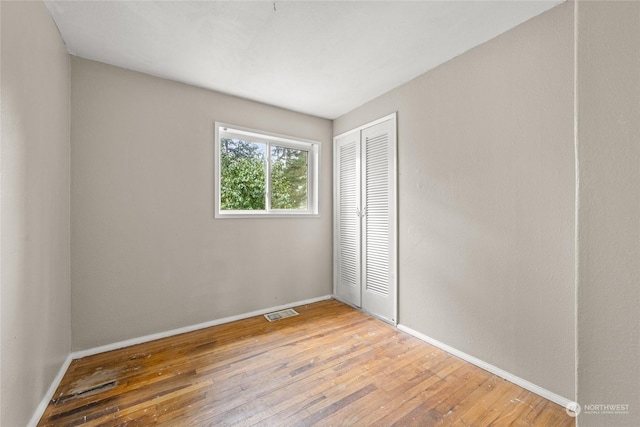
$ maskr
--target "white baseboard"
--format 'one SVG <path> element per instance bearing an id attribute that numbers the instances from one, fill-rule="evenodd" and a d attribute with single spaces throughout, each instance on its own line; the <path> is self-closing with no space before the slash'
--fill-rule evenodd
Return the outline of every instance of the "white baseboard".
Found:
<path id="1" fill-rule="evenodd" d="M 63 363 L 42 400 L 36 409 L 31 419 L 27 425 L 29 427 L 36 427 L 41 418 L 45 411 L 49 403 L 52 399 L 63 377 L 70 365 L 73 359 L 71 354 L 69 354 Z"/>
<path id="2" fill-rule="evenodd" d="M 402 331 L 443 350 L 457 357 L 500 377 L 521 387 L 566 408 L 568 404 L 573 401 L 563 397 L 519 377 L 481 360 L 414 330 L 404 325 L 400 324 L 396 327 Z"/>
<path id="3" fill-rule="evenodd" d="M 169 337 L 180 334 L 194 331 L 256 316 L 293 307 L 300 306 L 326 300 L 333 298 L 332 294 L 323 296 L 264 309 L 238 315 L 223 318 L 198 324 L 144 336 L 118 342 L 71 353 L 72 359 L 79 359 L 85 357 L 134 345 Z"/>
<path id="4" fill-rule="evenodd" d="M 326 300 L 333 298 L 332 294 L 324 296 L 291 303 L 265 309 L 219 319 L 211 321 L 163 332 L 114 343 L 85 350 L 73 352 L 69 354 L 37 408 L 28 424 L 28 427 L 36 427 L 41 418 L 72 361 L 80 358 L 151 341 L 201 329 L 269 313 L 271 312 L 304 305 Z"/>

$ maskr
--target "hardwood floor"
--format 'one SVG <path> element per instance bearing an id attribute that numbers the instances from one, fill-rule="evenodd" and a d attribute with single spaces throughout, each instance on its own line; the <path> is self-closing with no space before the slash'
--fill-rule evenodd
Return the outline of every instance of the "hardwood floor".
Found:
<path id="1" fill-rule="evenodd" d="M 295 308 L 301 315 L 270 323 L 260 316 L 105 353 L 73 361 L 38 426 L 230 426 L 311 426 L 390 426 L 395 425 L 432 426 L 573 426 L 574 419 L 566 415 L 564 408 L 538 396 L 334 300 Z"/>

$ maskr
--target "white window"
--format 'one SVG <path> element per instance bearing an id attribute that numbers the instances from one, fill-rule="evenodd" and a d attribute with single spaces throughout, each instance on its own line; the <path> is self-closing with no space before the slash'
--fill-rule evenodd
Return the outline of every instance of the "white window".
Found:
<path id="1" fill-rule="evenodd" d="M 318 216 L 318 193 L 319 143 L 216 122 L 215 151 L 216 170 L 215 177 L 215 218 L 236 217 L 295 216 Z"/>

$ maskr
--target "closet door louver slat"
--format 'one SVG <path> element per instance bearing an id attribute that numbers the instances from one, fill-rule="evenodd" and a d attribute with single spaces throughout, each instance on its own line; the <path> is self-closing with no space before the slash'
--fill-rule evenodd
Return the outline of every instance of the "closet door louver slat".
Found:
<path id="1" fill-rule="evenodd" d="M 365 290 L 384 296 L 389 296 L 389 225 L 389 163 L 388 156 L 389 136 L 386 132 L 377 136 L 365 138 L 364 143 L 366 155 L 365 191 L 366 221 L 366 227 L 365 231 L 366 237 Z"/>
<path id="2" fill-rule="evenodd" d="M 358 167 L 359 145 L 357 140 L 352 137 L 338 142 L 337 149 L 337 165 L 338 175 L 336 185 L 337 193 L 337 246 L 338 250 L 337 257 L 337 264 L 338 296 L 347 300 L 355 305 L 360 307 L 360 246 L 361 242 L 360 223 L 360 218 L 357 214 L 360 194 L 359 188 L 360 182 L 358 175 Z"/>

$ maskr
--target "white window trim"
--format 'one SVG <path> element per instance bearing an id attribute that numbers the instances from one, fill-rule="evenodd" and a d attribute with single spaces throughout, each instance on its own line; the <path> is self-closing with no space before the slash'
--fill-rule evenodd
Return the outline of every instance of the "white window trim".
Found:
<path id="1" fill-rule="evenodd" d="M 290 217 L 319 217 L 319 193 L 321 145 L 319 142 L 285 135 L 278 134 L 220 122 L 215 122 L 214 159 L 214 218 L 257 218 Z M 276 145 L 288 148 L 303 149 L 309 153 L 308 163 L 309 167 L 308 176 L 308 192 L 309 198 L 308 202 L 309 210 L 292 210 L 270 209 L 270 197 L 267 197 L 266 210 L 260 211 L 254 210 L 240 211 L 220 210 L 220 180 L 220 138 L 223 133 L 246 137 L 252 141 Z M 267 152 L 266 188 L 270 193 L 270 156 Z"/>

